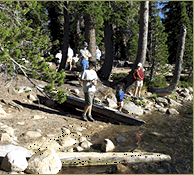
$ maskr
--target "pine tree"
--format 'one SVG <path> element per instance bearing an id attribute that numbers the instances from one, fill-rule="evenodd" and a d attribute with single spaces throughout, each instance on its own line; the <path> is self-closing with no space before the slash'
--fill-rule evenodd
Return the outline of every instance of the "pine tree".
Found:
<path id="1" fill-rule="evenodd" d="M 35 78 L 40 78 L 49 82 L 51 84 L 45 88 L 45 92 L 49 92 L 53 98 L 59 100 L 59 102 L 64 102 L 65 98 L 64 91 L 59 91 L 59 93 L 53 94 L 52 92 L 55 85 L 62 86 L 65 74 L 62 72 L 56 74 L 53 69 L 49 68 L 49 65 L 45 61 L 41 61 L 40 58 L 43 54 L 39 51 L 48 49 L 49 41 L 49 35 L 45 35 L 45 34 L 41 28 L 42 26 L 34 28 L 30 27 L 33 21 L 25 16 L 28 12 L 35 11 L 40 12 L 41 6 L 37 5 L 37 2 L 28 2 L 8 1 L 6 2 L 0 2 L 1 9 L 0 10 L 0 44 L 1 42 L 0 51 L 0 61 L 2 65 L 3 70 L 9 72 L 13 79 L 17 72 L 22 72 L 35 87 L 43 93 L 37 85 L 28 77 L 27 73 L 31 73 Z M 26 63 L 20 59 L 23 55 L 28 61 L 29 59 L 29 63 Z M 38 55 L 34 55 L 35 52 Z"/>

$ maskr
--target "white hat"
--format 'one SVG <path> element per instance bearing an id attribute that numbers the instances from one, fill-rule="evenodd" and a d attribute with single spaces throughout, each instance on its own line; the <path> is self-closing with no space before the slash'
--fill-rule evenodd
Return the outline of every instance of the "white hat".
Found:
<path id="1" fill-rule="evenodd" d="M 142 63 L 138 63 L 137 67 L 138 65 L 138 67 L 142 67 Z"/>

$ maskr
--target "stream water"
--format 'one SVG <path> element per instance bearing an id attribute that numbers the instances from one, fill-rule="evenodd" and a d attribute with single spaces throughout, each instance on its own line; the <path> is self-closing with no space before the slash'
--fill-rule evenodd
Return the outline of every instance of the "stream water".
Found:
<path id="1" fill-rule="evenodd" d="M 178 110 L 181 114 L 174 116 L 155 112 L 151 114 L 143 116 L 142 119 L 146 121 L 146 124 L 139 126 L 117 125 L 112 125 L 108 130 L 104 130 L 99 133 L 94 134 L 91 141 L 93 144 L 97 144 L 101 143 L 106 138 L 112 140 L 116 147 L 116 152 L 138 151 L 155 152 L 160 153 L 167 154 L 171 156 L 171 161 L 167 161 L 151 163 L 142 163 L 130 164 L 126 165 L 129 170 L 127 173 L 136 174 L 172 174 L 170 173 L 179 174 L 193 174 L 193 102 L 185 104 Z M 64 167 L 60 173 L 61 174 L 116 174 L 120 173 L 117 171 L 116 164 L 111 166 L 99 166 L 77 167 Z M 99 151 L 97 150 L 90 150 L 93 151 Z"/>

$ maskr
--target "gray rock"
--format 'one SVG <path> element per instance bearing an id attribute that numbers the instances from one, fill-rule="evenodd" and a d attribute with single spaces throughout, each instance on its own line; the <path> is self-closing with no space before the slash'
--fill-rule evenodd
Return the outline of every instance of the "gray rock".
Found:
<path id="1" fill-rule="evenodd" d="M 80 146 L 85 149 L 89 149 L 92 144 L 91 142 L 87 141 L 83 141 Z"/>
<path id="2" fill-rule="evenodd" d="M 149 109 L 144 109 L 144 114 L 150 114 L 151 112 L 151 110 Z"/>
<path id="3" fill-rule="evenodd" d="M 157 108 L 161 108 L 161 106 L 157 104 L 155 104 L 154 107 Z"/>
<path id="4" fill-rule="evenodd" d="M 38 152 L 31 157 L 28 161 L 28 166 L 26 170 L 26 172 L 30 173 L 43 174 L 57 174 L 60 170 L 62 168 L 62 164 L 61 161 L 58 156 L 53 149 L 48 149 Z"/>
<path id="5" fill-rule="evenodd" d="M 179 113 L 176 109 L 172 108 L 168 108 L 166 112 L 168 114 L 174 115 L 178 115 Z"/>
<path id="6" fill-rule="evenodd" d="M 69 136 L 64 136 L 66 137 L 62 137 L 60 142 L 63 147 L 68 147 L 73 145 L 77 143 L 75 139 L 74 139 Z"/>
<path id="7" fill-rule="evenodd" d="M 110 152 L 114 150 L 115 148 L 115 147 L 112 141 L 108 139 L 105 139 L 102 144 L 101 149 L 106 152 Z"/>
<path id="8" fill-rule="evenodd" d="M 143 109 L 142 108 L 137 106 L 133 103 L 131 102 L 126 102 L 128 103 L 124 104 L 123 108 L 123 112 L 125 112 L 126 114 L 126 112 L 130 114 L 134 114 L 141 115 L 143 114 Z"/>
<path id="9" fill-rule="evenodd" d="M 168 108 L 159 107 L 161 108 L 158 108 L 159 111 L 163 113 L 166 113 L 167 109 Z"/>
<path id="10" fill-rule="evenodd" d="M 41 134 L 38 132 L 34 131 L 27 131 L 25 134 L 26 137 L 34 139 L 32 138 L 35 138 L 41 137 Z"/>
<path id="11" fill-rule="evenodd" d="M 181 91 L 184 93 L 190 94 L 189 93 L 189 89 L 185 88 Z"/>
<path id="12" fill-rule="evenodd" d="M 163 103 L 159 103 L 160 106 L 163 107 L 164 107 L 164 104 Z"/>
<path id="13" fill-rule="evenodd" d="M 168 105 L 168 100 L 162 97 L 158 97 L 156 100 L 157 103 L 159 103 L 157 104 L 162 103 L 166 106 Z"/>
<path id="14" fill-rule="evenodd" d="M 193 94 L 193 87 L 189 86 L 189 94 Z"/>
<path id="15" fill-rule="evenodd" d="M 79 93 L 81 92 L 77 89 L 72 89 L 71 91 L 77 95 L 81 94 Z"/>
<path id="16" fill-rule="evenodd" d="M 179 107 L 183 105 L 179 103 L 174 100 L 170 99 L 172 98 L 167 98 L 167 100 L 169 100 L 170 107 Z"/>
<path id="17" fill-rule="evenodd" d="M 7 171 L 14 171 L 18 172 L 19 171 L 23 171 L 27 168 L 28 164 L 27 160 L 26 159 L 26 151 L 20 150 L 14 150 L 12 151 L 8 153 L 7 153 L 2 162 L 1 167 L 3 169 Z"/>

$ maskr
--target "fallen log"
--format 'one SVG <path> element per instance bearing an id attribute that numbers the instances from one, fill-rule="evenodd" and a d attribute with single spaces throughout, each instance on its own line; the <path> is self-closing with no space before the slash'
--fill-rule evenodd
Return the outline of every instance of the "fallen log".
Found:
<path id="1" fill-rule="evenodd" d="M 62 162 L 63 166 L 81 166 L 100 165 L 112 165 L 120 163 L 128 164 L 133 163 L 152 162 L 164 161 L 168 161 L 172 158 L 168 155 L 163 154 L 159 153 L 139 152 L 113 152 L 107 153 L 87 152 L 83 152 L 79 153 L 75 152 L 73 153 L 58 153 L 58 155 L 60 159 Z"/>
<path id="2" fill-rule="evenodd" d="M 118 112 L 118 110 L 101 105 L 94 103 L 92 107 L 92 110 L 96 113 L 97 113 L 104 116 L 103 117 L 109 120 L 114 120 L 116 122 L 121 122 L 127 124 L 137 125 L 141 125 L 145 123 L 147 123 L 146 122 L 140 119 L 121 113 Z M 68 95 L 66 95 L 67 99 L 64 104 L 68 106 L 68 105 L 79 108 L 83 109 L 85 105 L 85 100 L 80 98 L 78 98 Z"/>

